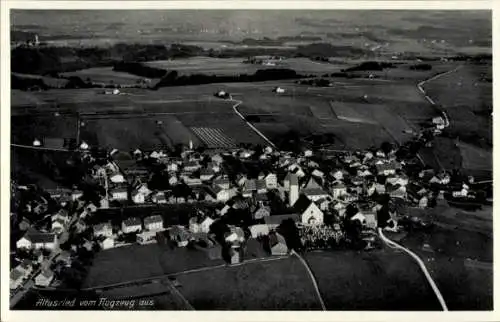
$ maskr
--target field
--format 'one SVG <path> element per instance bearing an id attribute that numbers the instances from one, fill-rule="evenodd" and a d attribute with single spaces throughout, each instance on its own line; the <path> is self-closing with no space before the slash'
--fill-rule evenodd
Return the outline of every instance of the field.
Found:
<path id="1" fill-rule="evenodd" d="M 492 119 L 491 115 L 492 107 L 492 69 L 491 65 L 466 65 L 454 72 L 432 81 L 425 85 L 425 89 L 435 102 L 443 107 L 447 112 L 449 116 L 451 125 L 450 130 L 454 134 L 458 136 L 464 141 L 480 147 L 491 147 L 492 143 Z"/>
<path id="2" fill-rule="evenodd" d="M 320 305 L 307 272 L 298 259 L 293 258 L 273 261 L 252 263 L 210 271 L 183 275 L 176 277 L 182 285 L 180 291 L 196 310 L 320 310 Z"/>
<path id="3" fill-rule="evenodd" d="M 125 72 L 113 71 L 113 67 L 94 67 L 96 68 L 91 68 L 79 70 L 78 71 L 62 73 L 61 76 L 66 77 L 76 76 L 81 78 L 84 81 L 90 80 L 91 82 L 96 83 L 112 84 L 121 85 L 137 85 L 145 77 L 142 77 L 131 74 Z"/>
<path id="4" fill-rule="evenodd" d="M 462 158 L 462 164 L 463 168 L 467 169 L 476 170 L 492 170 L 492 163 L 493 161 L 492 152 L 485 149 L 479 148 L 472 145 L 460 142 L 459 146 Z"/>
<path id="5" fill-rule="evenodd" d="M 236 147 L 234 140 L 230 137 L 229 137 L 219 128 L 195 127 L 190 128 L 204 143 L 208 148 L 232 148 Z"/>
<path id="6" fill-rule="evenodd" d="M 189 75 L 199 73 L 203 74 L 224 76 L 228 75 L 251 74 L 255 73 L 258 69 L 281 68 L 289 68 L 294 70 L 299 73 L 306 74 L 320 74 L 337 72 L 340 70 L 340 66 L 336 64 L 321 63 L 312 61 L 307 58 L 295 58 L 287 59 L 274 65 L 251 64 L 243 63 L 246 58 L 223 58 L 201 57 L 191 57 L 193 58 L 178 59 L 159 61 L 151 61 L 144 64 L 149 66 L 169 70 L 176 70 L 180 75 Z"/>
<path id="7" fill-rule="evenodd" d="M 115 148 L 126 151 L 137 148 L 147 151 L 166 148 L 173 149 L 176 144 L 188 145 L 191 139 L 195 147 L 201 144 L 196 135 L 187 128 L 174 116 L 166 116 L 160 115 L 153 117 L 129 116 L 121 118 L 91 118 L 83 120 L 85 125 L 81 127 L 81 139 L 94 146 L 98 146 L 108 148 Z"/>
<path id="8" fill-rule="evenodd" d="M 183 248 L 178 248 L 170 249 L 170 247 L 162 244 L 136 245 L 138 244 L 111 249 L 99 252 L 94 260 L 87 277 L 84 283 L 84 287 L 92 287 L 117 283 L 169 274 L 177 273 L 187 270 L 203 267 L 223 264 L 222 260 L 212 260 L 208 259 L 207 255 L 200 251 Z"/>
<path id="9" fill-rule="evenodd" d="M 437 211 L 434 221 L 436 225 L 431 231 L 410 233 L 400 242 L 422 257 L 441 291 L 450 310 L 491 310 L 493 305 L 493 244 L 492 207 L 485 207 L 481 210 L 471 212 L 445 206 L 441 206 Z M 423 250 L 423 244 L 428 244 L 432 251 Z"/>
<path id="10" fill-rule="evenodd" d="M 39 116 L 26 115 L 22 116 L 11 116 L 11 143 L 27 145 L 31 146 L 35 138 L 42 140 L 45 138 L 76 138 L 77 124 L 77 118 L 70 116 L 51 116 L 47 115 Z"/>
<path id="11" fill-rule="evenodd" d="M 424 310 L 439 310 L 440 306 L 423 274 L 412 258 L 404 254 L 390 250 L 382 250 L 371 252 L 319 252 L 309 253 L 305 257 L 317 279 L 320 290 L 328 310 L 413 310 L 417 311 Z"/>

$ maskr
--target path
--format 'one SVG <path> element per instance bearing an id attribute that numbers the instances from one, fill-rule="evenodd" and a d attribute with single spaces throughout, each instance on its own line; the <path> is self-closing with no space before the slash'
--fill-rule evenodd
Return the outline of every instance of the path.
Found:
<path id="1" fill-rule="evenodd" d="M 292 249 L 291 254 L 296 256 L 299 259 L 306 269 L 313 284 L 316 293 L 323 311 L 327 310 L 322 297 L 316 280 L 313 274 L 313 273 L 305 259 L 293 250 Z"/>
<path id="2" fill-rule="evenodd" d="M 383 242 L 387 244 L 391 248 L 395 249 L 399 249 L 405 252 L 413 258 L 418 264 L 425 276 L 427 280 L 434 292 L 444 312 L 448 310 L 447 306 L 441 293 L 433 279 L 425 266 L 424 262 L 420 258 L 420 257 L 408 249 L 401 245 L 391 240 L 384 235 L 382 229 L 378 228 L 379 235 Z"/>

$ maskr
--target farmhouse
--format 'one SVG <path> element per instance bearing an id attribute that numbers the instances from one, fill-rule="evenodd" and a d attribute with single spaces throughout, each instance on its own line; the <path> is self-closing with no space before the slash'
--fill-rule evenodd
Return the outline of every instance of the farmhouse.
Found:
<path id="1" fill-rule="evenodd" d="M 162 230 L 163 228 L 163 219 L 161 215 L 151 215 L 153 216 L 145 217 L 144 220 L 144 228 L 147 230 L 153 231 Z"/>
<path id="2" fill-rule="evenodd" d="M 156 242 L 156 236 L 157 232 L 155 231 L 143 231 L 143 232 L 136 234 L 136 239 L 137 243 L 142 245 L 154 243 Z"/>
<path id="3" fill-rule="evenodd" d="M 120 187 L 118 188 L 117 188 L 110 190 L 110 193 L 113 200 L 123 201 L 128 199 L 128 192 L 126 187 Z"/>
<path id="4" fill-rule="evenodd" d="M 125 179 L 123 175 L 119 173 L 112 174 L 109 178 L 112 183 L 124 183 L 125 181 Z"/>
<path id="5" fill-rule="evenodd" d="M 304 195 L 308 197 L 310 200 L 315 201 L 322 199 L 328 198 L 329 196 L 329 194 L 322 189 L 320 188 L 313 188 L 311 189 L 305 189 L 302 191 Z"/>
<path id="6" fill-rule="evenodd" d="M 269 189 L 276 189 L 277 187 L 277 178 L 276 174 L 272 173 L 270 173 L 266 175 L 264 179 L 266 184 L 266 187 Z"/>
<path id="7" fill-rule="evenodd" d="M 339 197 L 344 195 L 347 194 L 347 187 L 341 182 L 335 182 L 332 186 L 331 188 L 331 192 L 334 199 L 338 199 Z"/>
<path id="8" fill-rule="evenodd" d="M 229 189 L 230 187 L 230 183 L 229 179 L 226 176 L 218 178 L 213 181 L 213 187 L 218 186 L 223 189 Z"/>
<path id="9" fill-rule="evenodd" d="M 53 233 L 44 233 L 33 231 L 28 231 L 23 237 L 16 242 L 16 247 L 19 249 L 25 248 L 26 249 L 54 249 L 56 245 L 57 241 L 57 236 Z"/>
<path id="10" fill-rule="evenodd" d="M 295 213 L 300 214 L 302 224 L 309 225 L 316 225 L 323 224 L 323 213 L 315 203 L 304 195 L 301 195 L 297 201 L 293 206 Z"/>
<path id="11" fill-rule="evenodd" d="M 269 226 L 266 224 L 257 224 L 249 227 L 249 228 L 252 238 L 256 238 L 260 236 L 268 235 L 269 233 Z"/>
<path id="12" fill-rule="evenodd" d="M 122 232 L 128 234 L 126 233 L 139 232 L 142 230 L 142 225 L 140 219 L 139 219 L 135 217 L 131 217 L 126 219 L 122 222 Z"/>
<path id="13" fill-rule="evenodd" d="M 256 190 L 257 194 L 259 194 L 266 193 L 267 191 L 266 181 L 262 179 L 263 180 L 256 180 Z"/>

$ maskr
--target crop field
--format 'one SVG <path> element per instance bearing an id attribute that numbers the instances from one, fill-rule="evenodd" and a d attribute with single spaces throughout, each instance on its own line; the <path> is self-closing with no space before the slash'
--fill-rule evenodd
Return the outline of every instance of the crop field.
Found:
<path id="1" fill-rule="evenodd" d="M 43 81 L 47 86 L 54 88 L 61 88 L 65 86 L 68 82 L 68 80 L 64 79 L 57 78 L 44 76 L 28 74 L 12 73 L 14 75 L 20 78 L 33 79 L 39 79 Z"/>
<path id="2" fill-rule="evenodd" d="M 164 273 L 162 268 L 158 259 L 160 252 L 158 245 L 153 244 L 142 246 L 138 245 L 126 246 L 102 251 L 97 254 L 95 258 L 84 283 L 84 287 L 92 287 L 101 285 L 105 285 L 133 280 L 161 275 Z"/>
<path id="3" fill-rule="evenodd" d="M 191 130 L 199 137 L 201 141 L 203 141 L 208 148 L 232 148 L 236 146 L 236 145 L 233 139 L 229 137 L 219 128 L 196 127 L 192 127 Z"/>
<path id="4" fill-rule="evenodd" d="M 40 140 L 47 138 L 76 138 L 77 126 L 77 120 L 75 117 L 67 116 L 53 116 L 46 115 L 42 116 L 26 115 L 11 116 L 11 143 L 26 145 L 32 145 L 34 139 L 36 138 Z"/>
<path id="5" fill-rule="evenodd" d="M 319 62 L 314 62 L 307 58 L 291 58 L 275 63 L 275 65 L 252 64 L 242 63 L 246 58 L 224 58 L 202 57 L 192 57 L 192 58 L 155 61 L 144 63 L 149 66 L 169 70 L 175 70 L 181 75 L 187 75 L 199 73 L 213 75 L 228 75 L 251 74 L 255 73 L 258 69 L 279 68 L 289 68 L 294 70 L 299 73 L 309 74 L 312 73 L 320 74 L 336 72 L 340 70 L 340 66 L 336 64 L 323 63 Z"/>
<path id="6" fill-rule="evenodd" d="M 184 275 L 180 275 L 176 278 L 184 286 L 179 290 L 196 310 L 317 310 L 321 308 L 318 300 L 314 291 L 313 285 L 305 269 L 298 259 L 293 258 L 264 262 L 249 263 L 234 267 L 229 267 L 215 270 Z"/>
<path id="7" fill-rule="evenodd" d="M 223 134 L 218 138 L 226 142 L 233 142 L 236 144 L 242 143 L 265 144 L 266 142 L 249 127 L 234 113 L 225 115 L 222 117 L 214 113 L 207 114 L 205 113 L 198 113 L 194 114 L 181 114 L 177 115 L 178 119 L 187 127 L 192 128 L 208 128 L 219 129 L 215 131 Z M 206 142 L 213 145 L 216 142 Z M 205 138 L 201 141 L 208 139 L 205 134 Z"/>
<path id="8" fill-rule="evenodd" d="M 492 166 L 493 160 L 492 152 L 485 149 L 479 148 L 472 145 L 461 142 L 459 146 L 462 158 L 462 164 L 463 168 L 467 169 L 476 170 L 492 170 Z"/>
<path id="9" fill-rule="evenodd" d="M 84 82 L 85 81 L 89 80 L 94 83 L 98 83 L 122 85 L 135 85 L 139 83 L 145 77 L 142 77 L 124 72 L 113 71 L 113 67 L 94 67 L 96 68 L 91 68 L 79 70 L 78 71 L 62 73 L 61 76 L 66 77 L 76 76 L 81 78 Z"/>
<path id="10" fill-rule="evenodd" d="M 92 287 L 153 277 L 168 274 L 180 273 L 184 271 L 203 267 L 220 265 L 224 263 L 222 260 L 210 260 L 206 254 L 201 251 L 184 248 L 176 248 L 170 249 L 168 245 L 160 244 L 141 245 L 136 244 L 102 251 L 100 251 L 96 256 L 91 267 L 84 283 L 84 287 Z"/>
<path id="11" fill-rule="evenodd" d="M 414 310 L 439 310 L 440 306 L 422 272 L 412 258 L 402 253 L 398 253 L 391 250 L 378 250 L 371 252 L 343 252 L 337 251 L 308 253 L 305 257 L 317 279 L 318 285 L 328 310 Z"/>
<path id="12" fill-rule="evenodd" d="M 127 115 L 124 117 L 111 117 L 90 118 L 84 119 L 84 126 L 81 126 L 81 139 L 92 145 L 109 148 L 115 148 L 126 151 L 137 148 L 147 151 L 157 149 L 172 148 L 177 144 L 181 144 L 188 145 L 191 139 L 194 146 L 202 145 L 196 135 L 186 128 L 178 118 L 172 115 L 145 116 L 139 115 Z"/>

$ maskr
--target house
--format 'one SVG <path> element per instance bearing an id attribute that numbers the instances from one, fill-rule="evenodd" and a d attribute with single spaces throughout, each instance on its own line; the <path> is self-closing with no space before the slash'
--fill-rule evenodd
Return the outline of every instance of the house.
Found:
<path id="1" fill-rule="evenodd" d="M 424 196 L 419 200 L 418 207 L 421 208 L 426 208 L 428 205 L 428 198 L 425 196 Z"/>
<path id="2" fill-rule="evenodd" d="M 71 198 L 74 202 L 75 201 L 82 197 L 83 195 L 83 191 L 77 190 L 73 190 L 71 194 Z"/>
<path id="3" fill-rule="evenodd" d="M 226 233 L 225 234 L 225 240 L 227 243 L 236 244 L 241 243 L 245 241 L 245 236 L 243 230 L 239 227 L 234 226 L 230 226 L 230 231 Z"/>
<path id="4" fill-rule="evenodd" d="M 213 219 L 209 217 L 205 217 L 205 218 L 200 224 L 200 231 L 204 233 L 209 233 L 210 231 L 210 227 L 214 221 Z"/>
<path id="5" fill-rule="evenodd" d="M 214 177 L 215 173 L 214 174 L 213 170 L 207 169 L 203 169 L 200 173 L 200 180 L 203 181 L 208 181 L 212 179 Z"/>
<path id="6" fill-rule="evenodd" d="M 93 233 L 94 237 L 98 237 L 100 236 L 107 237 L 111 237 L 113 234 L 112 226 L 110 222 L 105 222 L 107 223 L 102 223 L 94 226 L 93 229 Z"/>
<path id="7" fill-rule="evenodd" d="M 52 233 L 44 233 L 33 231 L 29 231 L 22 237 L 16 243 L 16 247 L 19 249 L 25 248 L 26 249 L 54 249 L 56 245 L 57 241 L 56 234 Z"/>
<path id="8" fill-rule="evenodd" d="M 407 197 L 406 187 L 404 186 L 397 185 L 395 186 L 389 186 L 387 190 L 388 193 L 391 198 L 397 198 L 406 199 Z"/>
<path id="9" fill-rule="evenodd" d="M 268 216 L 264 217 L 264 221 L 266 225 L 267 225 L 269 230 L 273 230 L 277 228 L 284 220 L 286 220 L 290 219 L 296 223 L 300 223 L 300 216 L 297 214 L 286 214 L 284 215 L 276 215 Z"/>
<path id="10" fill-rule="evenodd" d="M 179 171 L 179 167 L 177 163 L 173 162 L 168 162 L 166 167 L 166 171 L 169 173 L 174 173 Z"/>
<path id="11" fill-rule="evenodd" d="M 277 178 L 276 174 L 272 173 L 270 173 L 266 175 L 265 178 L 264 178 L 267 189 L 276 189 L 277 187 Z"/>
<path id="12" fill-rule="evenodd" d="M 302 224 L 309 225 L 316 225 L 323 224 L 323 212 L 319 208 L 314 202 L 304 195 L 301 195 L 293 206 L 294 212 L 300 215 Z"/>
<path id="13" fill-rule="evenodd" d="M 128 192 L 126 187 L 118 187 L 120 188 L 111 189 L 110 193 L 113 200 L 117 200 L 121 201 L 129 199 L 128 198 Z"/>
<path id="14" fill-rule="evenodd" d="M 224 216 L 231 208 L 232 207 L 226 204 L 219 212 L 220 217 L 221 216 Z"/>
<path id="15" fill-rule="evenodd" d="M 276 232 L 274 232 L 269 234 L 269 245 L 271 250 L 271 254 L 277 256 L 282 256 L 287 254 L 288 252 L 288 248 L 286 244 L 285 238 L 280 234 Z"/>
<path id="16" fill-rule="evenodd" d="M 211 156 L 211 161 L 215 163 L 220 165 L 221 164 L 223 163 L 223 157 L 219 154 L 215 154 Z"/>
<path id="17" fill-rule="evenodd" d="M 173 186 L 177 184 L 179 180 L 178 180 L 177 176 L 173 175 L 169 176 L 168 182 L 170 186 Z"/>
<path id="18" fill-rule="evenodd" d="M 132 201 L 137 204 L 141 204 L 145 203 L 146 197 L 147 196 L 143 193 L 139 191 L 134 191 L 131 196 L 132 197 Z"/>
<path id="19" fill-rule="evenodd" d="M 189 186 L 197 186 L 202 185 L 202 182 L 200 178 L 190 177 L 185 177 L 184 180 L 185 184 Z"/>
<path id="20" fill-rule="evenodd" d="M 258 220 L 270 215 L 271 210 L 270 207 L 264 206 L 260 206 L 253 214 L 253 218 L 254 220 Z"/>
<path id="21" fill-rule="evenodd" d="M 311 176 L 306 182 L 306 183 L 302 185 L 303 189 L 322 189 L 322 187 L 317 180 L 317 179 Z"/>
<path id="22" fill-rule="evenodd" d="M 144 227 L 146 230 L 153 231 L 162 230 L 163 228 L 163 219 L 161 215 L 153 215 L 151 216 L 145 217 L 143 221 L 144 221 Z"/>
<path id="23" fill-rule="evenodd" d="M 194 216 L 196 217 L 191 217 L 189 220 L 189 231 L 192 233 L 197 233 L 201 232 L 201 230 L 198 217 Z"/>
<path id="24" fill-rule="evenodd" d="M 178 247 L 184 247 L 188 245 L 190 237 L 191 236 L 187 230 L 182 226 L 174 226 L 169 229 L 169 232 L 170 240 L 176 243 Z"/>
<path id="25" fill-rule="evenodd" d="M 363 177 L 357 176 L 351 178 L 351 183 L 354 185 L 359 186 L 363 184 L 364 182 L 364 181 Z"/>
<path id="26" fill-rule="evenodd" d="M 263 179 L 259 179 L 261 180 L 256 180 L 256 190 L 257 194 L 267 193 L 267 188 L 266 181 Z"/>
<path id="27" fill-rule="evenodd" d="M 139 219 L 135 217 L 129 217 L 122 222 L 122 232 L 126 234 L 136 232 L 140 232 L 142 229 L 142 225 L 140 219 Z"/>
<path id="28" fill-rule="evenodd" d="M 376 229 L 378 225 L 377 218 L 377 216 L 375 212 L 370 211 L 364 212 L 363 210 L 363 214 L 365 218 L 365 224 L 367 228 L 372 229 Z"/>
<path id="29" fill-rule="evenodd" d="M 221 202 L 225 202 L 229 200 L 231 196 L 229 189 L 225 189 L 219 186 L 216 186 L 210 191 L 217 201 Z"/>
<path id="30" fill-rule="evenodd" d="M 310 174 L 315 177 L 323 179 L 322 178 L 324 177 L 324 173 L 321 171 L 317 169 L 314 169 L 312 173 Z"/>
<path id="31" fill-rule="evenodd" d="M 16 268 L 10 271 L 10 289 L 12 290 L 16 289 L 20 286 L 21 286 L 23 281 L 25 277 L 25 274 L 21 271 Z"/>
<path id="32" fill-rule="evenodd" d="M 229 252 L 230 260 L 230 264 L 237 264 L 242 262 L 243 260 L 243 251 L 240 246 L 237 248 L 230 248 Z"/>
<path id="33" fill-rule="evenodd" d="M 156 238 L 157 231 L 143 231 L 143 232 L 136 234 L 136 242 L 139 244 L 144 245 L 154 243 L 157 241 Z"/>
<path id="34" fill-rule="evenodd" d="M 322 211 L 324 211 L 328 210 L 329 206 L 332 201 L 332 199 L 329 195 L 328 197 L 322 198 L 318 200 L 315 201 L 315 202 Z"/>
<path id="35" fill-rule="evenodd" d="M 310 189 L 305 189 L 301 192 L 306 196 L 310 199 L 310 200 L 315 201 L 322 199 L 328 198 L 329 196 L 329 194 L 321 188 L 314 188 Z"/>
<path id="36" fill-rule="evenodd" d="M 238 174 L 236 177 L 236 183 L 239 187 L 243 187 L 247 179 L 246 175 L 242 174 Z"/>
<path id="37" fill-rule="evenodd" d="M 347 194 L 347 187 L 341 182 L 336 182 L 331 186 L 331 190 L 332 196 L 334 199 L 338 199 L 341 196 Z"/>
<path id="38" fill-rule="evenodd" d="M 219 186 L 220 188 L 225 189 L 229 189 L 230 187 L 230 183 L 229 179 L 225 176 L 224 177 L 220 177 L 215 179 L 213 182 L 213 187 Z"/>
<path id="39" fill-rule="evenodd" d="M 57 219 L 51 222 L 51 231 L 57 234 L 58 234 L 62 233 L 65 229 L 66 223 L 61 219 Z"/>
<path id="40" fill-rule="evenodd" d="M 260 236 L 267 235 L 269 234 L 269 226 L 266 224 L 257 224 L 249 227 L 249 228 L 252 238 L 256 238 Z"/>
<path id="41" fill-rule="evenodd" d="M 184 171 L 191 172 L 193 172 L 201 168 L 201 165 L 196 161 L 189 161 L 184 164 Z"/>
<path id="42" fill-rule="evenodd" d="M 123 175 L 119 173 L 115 173 L 109 177 L 109 180 L 113 183 L 125 183 L 125 179 Z"/>
<path id="43" fill-rule="evenodd" d="M 339 181 L 343 180 L 344 174 L 342 170 L 335 170 L 331 172 L 331 176 L 335 179 L 333 180 Z"/>
<path id="44" fill-rule="evenodd" d="M 313 151 L 311 150 L 305 150 L 304 153 L 304 157 L 312 157 L 313 155 Z"/>

